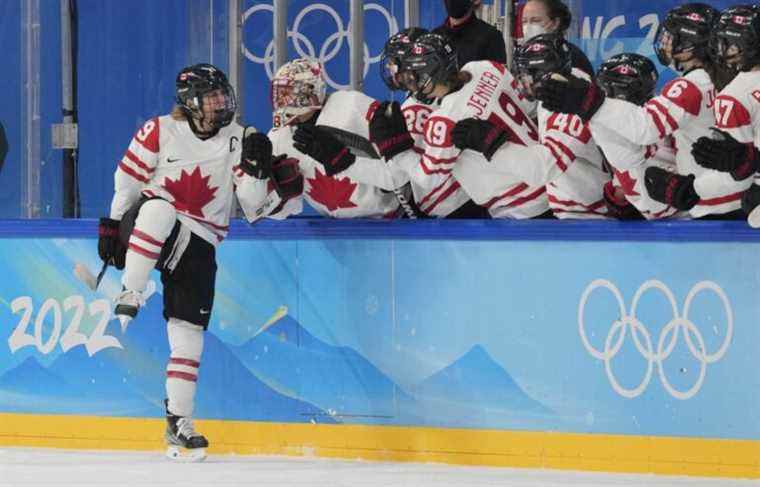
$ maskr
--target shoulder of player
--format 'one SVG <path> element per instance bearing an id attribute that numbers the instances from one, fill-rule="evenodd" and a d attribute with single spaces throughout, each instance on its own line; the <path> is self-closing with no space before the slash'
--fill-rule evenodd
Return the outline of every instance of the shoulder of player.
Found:
<path id="1" fill-rule="evenodd" d="M 467 71 L 473 78 L 467 83 L 470 83 L 480 77 L 484 72 L 491 72 L 498 75 L 504 75 L 506 72 L 506 66 L 494 61 L 483 60 L 481 61 L 470 61 L 460 68 L 460 71 Z"/>
<path id="2" fill-rule="evenodd" d="M 736 101 L 749 108 L 760 102 L 760 72 L 741 72 L 718 94 L 718 98 L 725 99 L 731 99 Z"/>
<path id="3" fill-rule="evenodd" d="M 354 90 L 338 90 L 328 95 L 325 102 L 325 105 L 339 103 L 341 104 L 346 103 L 353 103 L 360 104 L 358 103 L 370 104 L 375 101 L 374 99 L 361 92 Z"/>

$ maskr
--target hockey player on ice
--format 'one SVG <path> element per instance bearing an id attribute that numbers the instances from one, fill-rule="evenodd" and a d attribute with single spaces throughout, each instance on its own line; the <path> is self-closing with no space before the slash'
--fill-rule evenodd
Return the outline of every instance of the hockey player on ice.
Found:
<path id="1" fill-rule="evenodd" d="M 472 118 L 458 122 L 453 131 L 453 141 L 460 149 L 471 149 L 481 153 L 490 161 L 488 168 L 517 176 L 521 181 L 534 186 L 545 186 L 550 207 L 557 218 L 592 219 L 604 218 L 607 212 L 603 196 L 604 186 L 611 178 L 603 166 L 603 159 L 586 124 L 578 116 L 551 112 L 539 103 L 537 108 L 539 144 L 522 145 L 509 142 L 510 134 L 506 129 L 491 121 Z M 534 100 L 536 90 L 547 75 L 553 72 L 569 75 L 573 69 L 570 44 L 559 34 L 542 34 L 531 38 L 520 46 L 515 55 L 515 70 L 520 95 L 530 101 Z M 575 70 L 576 76 L 586 76 L 582 71 Z"/>
<path id="2" fill-rule="evenodd" d="M 508 128 L 514 144 L 529 144 L 537 142 L 536 126 L 525 114 L 525 103 L 515 92 L 516 82 L 503 65 L 488 61 L 469 62 L 461 71 L 456 66 L 456 53 L 446 39 L 436 34 L 428 34 L 418 38 L 402 60 L 398 75 L 401 85 L 408 89 L 417 101 L 438 105 L 429 115 L 423 124 L 424 143 L 421 156 L 410 149 L 391 159 L 388 164 L 404 164 L 415 189 L 415 199 L 423 212 L 431 216 L 444 216 L 459 215 L 466 217 L 532 218 L 548 210 L 544 187 L 532 187 L 517 178 L 490 170 L 484 157 L 474 152 L 463 152 L 452 144 L 451 132 L 457 121 L 470 117 L 496 120 Z M 393 139 L 409 132 L 402 118 L 399 126 L 396 117 L 371 121 L 371 138 L 376 139 L 373 131 L 380 127 L 386 139 Z M 409 153 L 417 155 L 409 165 Z M 471 197 L 475 204 L 467 203 Z"/>
<path id="3" fill-rule="evenodd" d="M 738 74 L 733 79 L 717 96 L 714 106 L 714 132 L 711 137 L 703 136 L 692 146 L 692 153 L 699 166 L 718 171 L 743 185 L 755 181 L 742 196 L 742 209 L 749 214 L 748 221 L 752 227 L 760 227 L 760 211 L 754 211 L 760 204 L 760 187 L 757 183 L 757 173 L 760 168 L 760 101 L 760 6 L 737 6 L 723 10 L 713 32 L 713 40 L 718 61 L 726 68 Z M 673 175 L 653 170 L 647 170 L 647 183 L 654 196 L 664 200 L 676 199 L 690 202 L 704 198 L 704 180 L 711 172 L 695 177 Z"/>
<path id="4" fill-rule="evenodd" d="M 720 84 L 718 71 L 710 59 L 708 45 L 711 27 L 719 14 L 714 8 L 702 3 L 689 3 L 675 7 L 668 12 L 655 37 L 654 48 L 660 62 L 682 74 L 666 84 L 659 94 L 640 107 L 623 100 L 607 98 L 597 85 L 576 77 L 554 77 L 543 84 L 538 96 L 546 107 L 558 112 L 579 114 L 584 120 L 590 120 L 591 126 L 599 125 L 613 130 L 633 142 L 642 145 L 661 142 L 671 134 L 675 140 L 678 174 L 698 176 L 709 171 L 696 163 L 690 149 L 698 138 L 709 135 L 709 129 L 713 123 L 712 111 L 715 98 L 716 84 Z M 709 176 L 701 178 L 701 187 L 696 189 L 703 198 L 696 202 L 670 201 L 666 203 L 681 209 L 690 208 L 690 215 L 695 218 L 710 215 L 721 215 L 726 218 L 734 218 L 739 209 L 741 196 L 750 183 L 734 181 L 730 176 L 712 171 Z"/>
<path id="5" fill-rule="evenodd" d="M 101 259 L 124 271 L 122 278 L 123 290 L 116 300 L 115 314 L 121 322 L 123 332 L 139 310 L 151 270 L 156 267 L 161 273 L 170 352 L 166 382 L 166 439 L 169 446 L 167 453 L 171 458 L 204 459 L 208 440 L 194 429 L 192 419 L 196 384 L 204 340 L 213 306 L 216 269 L 215 249 L 227 234 L 235 194 L 249 222 L 265 216 L 282 218 L 299 209 L 290 205 L 301 194 L 303 183 L 296 161 L 283 157 L 272 157 L 270 141 L 265 136 L 232 121 L 236 111 L 235 95 L 223 72 L 208 64 L 197 64 L 181 70 L 176 79 L 176 105 L 172 113 L 148 120 L 133 138 L 115 173 L 115 190 L 109 217 L 100 219 L 98 248 Z"/>
<path id="6" fill-rule="evenodd" d="M 297 159 L 305 180 L 303 197 L 320 215 L 337 218 L 395 218 L 402 215 L 399 201 L 393 190 L 404 186 L 408 180 L 403 172 L 391 173 L 391 169 L 378 158 L 369 142 L 368 124 L 379 102 L 357 91 L 337 91 L 327 95 L 322 67 L 315 59 L 299 58 L 285 64 L 279 68 L 272 80 L 273 127 L 269 134 L 276 153 L 286 153 Z M 387 184 L 381 185 L 375 184 L 378 177 Z M 368 171 L 374 175 L 367 177 Z"/>

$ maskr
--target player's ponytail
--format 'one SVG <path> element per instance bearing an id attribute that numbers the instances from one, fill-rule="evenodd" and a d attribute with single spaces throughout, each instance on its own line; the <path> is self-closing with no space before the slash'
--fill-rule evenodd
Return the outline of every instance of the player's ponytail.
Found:
<path id="1" fill-rule="evenodd" d="M 467 83 L 472 79 L 472 75 L 470 72 L 462 70 L 451 74 L 446 81 L 446 83 L 449 88 L 449 92 L 453 92 L 457 91 L 463 87 Z"/>

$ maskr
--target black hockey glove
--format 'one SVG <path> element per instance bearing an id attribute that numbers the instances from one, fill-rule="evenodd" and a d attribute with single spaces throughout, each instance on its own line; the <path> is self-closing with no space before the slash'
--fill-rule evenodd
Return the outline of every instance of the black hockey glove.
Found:
<path id="1" fill-rule="evenodd" d="M 639 220 L 644 219 L 638 209 L 626 199 L 624 195 L 620 193 L 619 188 L 615 187 L 611 180 L 604 185 L 603 194 L 608 216 L 620 220 Z"/>
<path id="2" fill-rule="evenodd" d="M 113 265 L 118 270 L 124 269 L 126 253 L 126 247 L 121 241 L 119 237 L 119 229 L 120 221 L 109 218 L 100 218 L 98 232 L 98 252 L 99 256 L 103 262 Z"/>
<path id="3" fill-rule="evenodd" d="M 247 174 L 259 179 L 265 179 L 271 174 L 272 154 L 272 145 L 270 140 L 264 133 L 252 132 L 244 136 L 241 156 L 240 169 Z"/>
<path id="4" fill-rule="evenodd" d="M 294 143 L 294 147 L 301 152 L 311 157 L 324 166 L 327 175 L 332 176 L 345 170 L 355 162 L 355 157 L 346 146 L 325 130 L 312 125 L 300 125 L 297 129 L 293 136 Z"/>
<path id="5" fill-rule="evenodd" d="M 693 145 L 691 151 L 696 161 L 700 166 L 722 172 L 729 172 L 735 180 L 740 181 L 748 178 L 760 169 L 760 154 L 753 143 L 740 143 L 728 133 L 717 129 L 713 129 L 714 135 L 721 138 L 700 137 Z"/>
<path id="6" fill-rule="evenodd" d="M 487 121 L 474 118 L 469 118 L 458 122 L 452 131 L 452 140 L 455 145 L 462 150 L 469 149 L 482 153 L 489 162 L 497 150 L 508 141 L 508 133 L 502 128 Z"/>
<path id="7" fill-rule="evenodd" d="M 392 102 L 385 101 L 379 105 L 374 112 L 369 124 L 369 129 L 370 141 L 376 145 L 382 157 L 387 161 L 401 153 L 411 149 L 414 145 L 413 140 L 407 129 L 407 124 L 398 102 Z"/>
<path id="8" fill-rule="evenodd" d="M 547 76 L 540 81 L 536 91 L 536 98 L 543 102 L 543 107 L 552 112 L 575 114 L 579 115 L 585 123 L 590 120 L 605 100 L 604 92 L 594 83 L 585 80 L 572 75 L 565 76 L 556 74 Z"/>
<path id="9" fill-rule="evenodd" d="M 671 206 L 679 210 L 684 211 L 690 210 L 699 202 L 700 198 L 694 188 L 694 175 L 685 176 L 673 173 L 657 167 L 648 167 L 645 172 L 645 185 L 651 198 L 655 200 Z"/>
<path id="10" fill-rule="evenodd" d="M 749 215 L 756 207 L 760 206 L 760 186 L 756 184 L 752 184 L 743 194 L 741 203 L 742 205 L 742 209 L 745 213 Z"/>
<path id="11" fill-rule="evenodd" d="M 301 195 L 303 191 L 304 181 L 299 168 L 299 163 L 297 159 L 293 158 L 289 158 L 284 154 L 273 158 L 271 167 L 272 171 L 270 180 L 275 190 L 283 201 L 285 201 Z"/>

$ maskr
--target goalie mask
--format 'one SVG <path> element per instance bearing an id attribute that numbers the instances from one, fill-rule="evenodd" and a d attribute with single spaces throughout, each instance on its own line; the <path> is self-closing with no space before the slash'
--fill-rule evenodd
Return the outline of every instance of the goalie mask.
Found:
<path id="1" fill-rule="evenodd" d="M 399 72 L 401 64 L 401 60 L 405 57 L 408 51 L 416 40 L 423 35 L 429 32 L 424 29 L 416 27 L 411 27 L 398 32 L 390 37 L 385 43 L 381 60 L 381 75 L 383 80 L 387 87 L 393 91 L 406 89 L 401 83 L 399 77 Z"/>
<path id="2" fill-rule="evenodd" d="M 176 102 L 188 121 L 194 132 L 213 135 L 220 129 L 228 125 L 232 122 L 237 108 L 237 104 L 234 91 L 225 74 L 213 65 L 201 63 L 187 67 L 179 72 L 176 81 Z M 211 130 L 203 130 L 203 125 L 208 125 Z"/>
<path id="3" fill-rule="evenodd" d="M 607 97 L 625 100 L 640 106 L 653 97 L 658 79 L 658 74 L 655 64 L 646 57 L 635 53 L 624 53 L 613 56 L 601 64 L 596 76 L 596 83 L 600 87 Z"/>
<path id="4" fill-rule="evenodd" d="M 518 89 L 525 98 L 532 101 L 537 87 L 543 78 L 553 73 L 564 75 L 571 75 L 572 67 L 571 49 L 567 41 L 560 34 L 550 33 L 536 36 L 523 43 L 516 52 L 514 60 L 514 74 L 518 82 Z"/>
<path id="5" fill-rule="evenodd" d="M 683 71 L 678 62 L 672 56 L 684 53 L 691 53 L 693 59 L 708 60 L 708 43 L 711 30 L 720 13 L 714 8 L 702 3 L 688 3 L 675 7 L 669 11 L 657 31 L 654 41 L 654 50 L 660 63 L 677 71 Z"/>
<path id="6" fill-rule="evenodd" d="M 728 8 L 722 12 L 713 31 L 710 42 L 713 54 L 717 61 L 724 67 L 734 72 L 743 71 L 748 71 L 754 67 L 760 65 L 760 5 L 741 5 Z"/>
<path id="7" fill-rule="evenodd" d="M 299 58 L 285 64 L 278 69 L 271 82 L 271 98 L 273 109 L 273 126 L 277 128 L 291 124 L 295 118 L 321 108 L 324 104 L 326 93 L 326 87 L 322 67 L 317 60 L 307 58 Z"/>
<path id="8" fill-rule="evenodd" d="M 399 83 L 407 88 L 415 98 L 423 103 L 428 103 L 432 101 L 430 96 L 436 85 L 441 84 L 447 84 L 451 77 L 458 72 L 457 52 L 447 38 L 438 34 L 429 33 L 423 35 L 416 40 L 401 61 L 401 71 L 399 75 Z"/>

